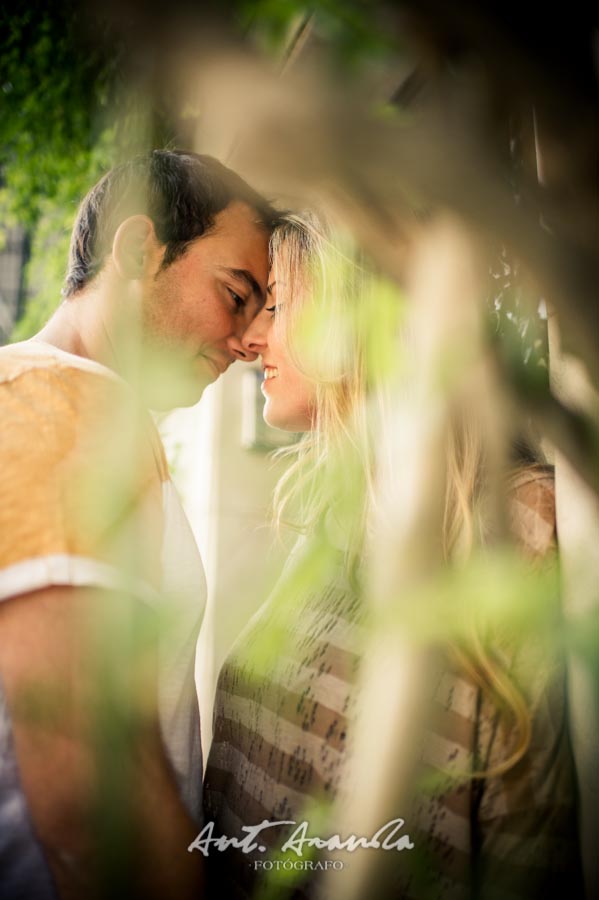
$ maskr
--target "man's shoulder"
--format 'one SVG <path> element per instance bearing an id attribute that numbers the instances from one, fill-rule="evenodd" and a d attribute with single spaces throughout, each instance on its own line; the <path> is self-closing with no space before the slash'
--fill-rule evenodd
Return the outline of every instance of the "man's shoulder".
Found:
<path id="1" fill-rule="evenodd" d="M 74 442 L 76 434 L 94 427 L 95 423 L 118 418 L 119 411 L 127 409 L 133 400 L 115 375 L 113 379 L 105 367 L 50 346 L 33 340 L 3 347 L 0 351 L 0 411 L 4 425 L 2 444 L 24 440 L 35 441 L 36 437 L 49 449 L 56 444 L 61 443 L 63 453 Z"/>
<path id="2" fill-rule="evenodd" d="M 43 342 L 32 339 L 0 347 L 0 385 L 9 383 L 20 377 L 26 376 L 43 379 L 49 373 L 67 372 L 73 377 L 80 375 L 106 379 L 114 383 L 120 383 L 125 389 L 125 382 L 109 369 L 97 362 L 80 357 Z"/>
<path id="3" fill-rule="evenodd" d="M 136 446 L 144 458 L 150 452 L 161 481 L 168 480 L 168 468 L 161 442 L 147 410 L 141 407 L 133 391 L 121 377 L 100 363 L 79 357 L 42 342 L 26 341 L 0 348 L 0 414 L 5 425 L 0 446 L 5 452 L 26 444 L 31 456 L 37 443 L 48 461 L 55 455 L 59 460 L 75 447 L 88 451 L 93 447 L 113 447 L 120 445 Z"/>
<path id="4" fill-rule="evenodd" d="M 54 584 L 106 584 L 107 572 L 120 571 L 119 548 L 132 532 L 132 547 L 147 547 L 148 583 L 158 584 L 163 513 L 163 484 L 169 476 L 163 449 L 147 412 L 137 404 L 134 392 L 119 378 L 106 373 L 103 367 L 48 347 L 27 343 L 4 348 L 0 353 L 0 578 L 5 597 Z"/>

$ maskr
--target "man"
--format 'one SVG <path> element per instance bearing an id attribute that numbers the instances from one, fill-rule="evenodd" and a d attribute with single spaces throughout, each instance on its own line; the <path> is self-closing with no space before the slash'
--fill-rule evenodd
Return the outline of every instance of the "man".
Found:
<path id="1" fill-rule="evenodd" d="M 276 214 L 242 179 L 213 159 L 182 152 L 156 151 L 111 170 L 84 199 L 74 228 L 63 302 L 35 339 L 0 349 L 0 748 L 0 897 L 96 897 L 104 895 L 198 898 L 198 856 L 186 850 L 198 830 L 202 770 L 197 702 L 193 678 L 194 654 L 205 589 L 202 566 L 188 525 L 172 489 L 161 443 L 143 407 L 164 408 L 196 403 L 205 387 L 235 361 L 256 358 L 241 343 L 242 334 L 263 303 L 268 275 L 268 237 Z"/>

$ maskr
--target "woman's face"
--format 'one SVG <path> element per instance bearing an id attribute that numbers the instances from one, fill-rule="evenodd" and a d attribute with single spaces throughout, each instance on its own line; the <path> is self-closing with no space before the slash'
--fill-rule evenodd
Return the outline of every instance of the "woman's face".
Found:
<path id="1" fill-rule="evenodd" d="M 264 375 L 262 391 L 266 399 L 264 419 L 270 426 L 284 430 L 301 432 L 312 429 L 316 398 L 316 386 L 292 364 L 282 340 L 276 333 L 274 323 L 276 312 L 276 287 L 274 283 L 269 286 L 266 305 L 249 326 L 242 338 L 242 343 L 245 348 L 259 355 Z"/>

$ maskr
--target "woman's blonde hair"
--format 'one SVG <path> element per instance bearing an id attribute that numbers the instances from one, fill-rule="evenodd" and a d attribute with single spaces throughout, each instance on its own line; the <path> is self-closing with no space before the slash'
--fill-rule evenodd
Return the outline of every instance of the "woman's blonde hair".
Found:
<path id="1" fill-rule="evenodd" d="M 360 564 L 369 515 L 375 498 L 372 436 L 372 397 L 384 387 L 385 371 L 378 371 L 372 355 L 372 326 L 378 314 L 372 277 L 353 251 L 337 240 L 314 214 L 286 215 L 271 237 L 272 278 L 277 286 L 277 313 L 274 326 L 295 367 L 314 385 L 315 395 L 312 428 L 295 445 L 278 453 L 292 461 L 274 491 L 274 517 L 278 528 L 286 525 L 306 534 L 323 525 L 331 514 L 342 521 L 346 565 L 352 574 Z M 480 429 L 468 416 L 458 416 L 450 429 L 447 445 L 446 480 L 442 541 L 445 560 L 465 559 L 485 541 L 484 492 L 484 449 Z M 499 660 L 495 659 L 483 643 L 474 622 L 467 640 L 450 646 L 450 656 L 496 704 L 503 714 L 508 713 L 518 732 L 518 743 L 508 758 L 490 770 L 475 773 L 473 778 L 503 774 L 520 760 L 530 744 L 530 716 L 525 700 Z"/>
<path id="2" fill-rule="evenodd" d="M 368 275 L 352 251 L 344 247 L 342 238 L 333 243 L 328 231 L 314 214 L 287 215 L 273 233 L 271 241 L 271 279 L 276 283 L 277 307 L 274 328 L 287 350 L 291 362 L 313 386 L 315 397 L 312 428 L 293 446 L 278 453 L 293 460 L 275 489 L 274 512 L 277 526 L 287 525 L 301 532 L 308 532 L 324 522 L 326 515 L 349 513 L 350 521 L 345 517 L 345 549 L 348 563 L 360 554 L 368 507 L 373 493 L 371 447 L 368 438 L 367 409 L 367 365 L 364 342 L 357 319 L 364 316 L 359 306 L 367 290 Z M 348 500 L 342 513 L 338 507 Z"/>

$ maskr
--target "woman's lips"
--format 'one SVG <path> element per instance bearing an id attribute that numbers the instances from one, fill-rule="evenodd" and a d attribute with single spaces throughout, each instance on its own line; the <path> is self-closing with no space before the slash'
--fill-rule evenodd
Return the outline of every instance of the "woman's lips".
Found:
<path id="1" fill-rule="evenodd" d="M 264 394 L 269 391 L 272 385 L 273 380 L 278 376 L 278 368 L 270 366 L 264 366 L 264 376 L 263 380 L 261 384 L 261 389 Z"/>

